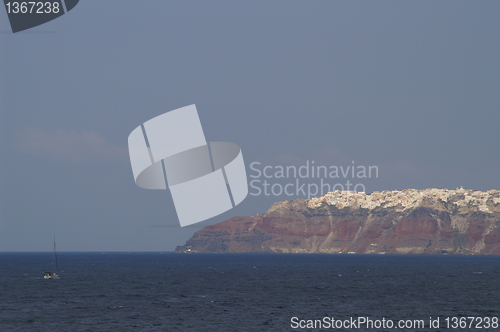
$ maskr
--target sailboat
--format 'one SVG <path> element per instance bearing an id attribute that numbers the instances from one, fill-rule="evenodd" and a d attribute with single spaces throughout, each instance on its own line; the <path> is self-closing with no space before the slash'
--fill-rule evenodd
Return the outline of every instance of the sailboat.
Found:
<path id="1" fill-rule="evenodd" d="M 54 243 L 53 247 L 54 253 L 53 261 L 52 265 L 53 269 L 56 269 L 52 272 L 45 272 L 44 275 L 44 279 L 57 279 L 59 278 L 58 271 L 58 265 L 56 248 L 55 235 L 54 237 Z"/>

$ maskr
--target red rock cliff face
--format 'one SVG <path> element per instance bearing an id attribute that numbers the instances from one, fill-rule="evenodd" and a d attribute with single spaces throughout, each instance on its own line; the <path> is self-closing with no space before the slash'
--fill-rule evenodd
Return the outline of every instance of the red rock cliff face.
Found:
<path id="1" fill-rule="evenodd" d="M 469 208 L 453 205 L 453 200 L 446 203 L 437 200 L 424 200 L 413 206 L 405 207 L 393 204 L 389 207 L 380 206 L 369 209 L 360 208 L 355 205 L 342 207 L 326 204 L 323 198 L 320 203 L 311 207 L 311 201 L 299 199 L 276 203 L 264 214 L 246 217 L 235 217 L 217 224 L 208 226 L 194 234 L 185 245 L 177 248 L 175 252 L 206 253 L 247 253 L 252 252 L 271 253 L 330 253 L 389 254 L 489 254 L 500 255 L 500 204 L 490 204 L 490 210 L 485 212 L 473 207 Z"/>

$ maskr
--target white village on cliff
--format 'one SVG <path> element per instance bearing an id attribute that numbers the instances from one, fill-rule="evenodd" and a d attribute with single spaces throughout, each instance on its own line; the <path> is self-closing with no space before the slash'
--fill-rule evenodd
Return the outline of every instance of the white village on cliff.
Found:
<path id="1" fill-rule="evenodd" d="M 371 194 L 367 194 L 363 192 L 347 191 L 338 191 L 330 192 L 322 196 L 313 198 L 308 201 L 308 207 L 314 209 L 324 205 L 322 204 L 332 205 L 340 209 L 347 207 L 353 208 L 374 209 L 380 206 L 384 208 L 401 206 L 403 210 L 411 209 L 420 206 L 424 200 L 429 199 L 434 201 L 451 202 L 458 207 L 478 208 L 476 209 L 483 212 L 495 212 L 495 206 L 500 204 L 500 190 L 489 190 L 485 192 L 476 190 L 471 190 L 460 188 L 453 190 L 432 188 L 423 190 L 411 189 L 388 191 L 375 191 Z"/>

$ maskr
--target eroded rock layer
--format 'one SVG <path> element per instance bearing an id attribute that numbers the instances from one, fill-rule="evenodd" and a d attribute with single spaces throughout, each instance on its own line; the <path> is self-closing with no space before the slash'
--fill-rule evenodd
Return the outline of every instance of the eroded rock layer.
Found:
<path id="1" fill-rule="evenodd" d="M 176 252 L 203 253 L 238 253 L 261 252 L 286 253 L 341 253 L 374 254 L 485 254 L 500 255 L 500 192 L 496 190 L 485 192 L 461 189 L 454 190 L 438 189 L 375 192 L 370 195 L 352 192 L 334 192 L 310 200 L 300 199 L 275 203 L 266 213 L 245 217 L 235 217 L 217 224 L 208 226 L 194 234 L 184 246 L 177 247 Z"/>

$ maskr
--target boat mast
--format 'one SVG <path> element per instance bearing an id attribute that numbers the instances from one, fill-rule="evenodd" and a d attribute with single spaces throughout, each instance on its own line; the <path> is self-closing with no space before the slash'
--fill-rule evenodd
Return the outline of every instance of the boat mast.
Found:
<path id="1" fill-rule="evenodd" d="M 56 248 L 55 235 L 54 238 L 54 260 L 55 268 L 55 272 L 58 272 L 58 266 L 57 255 Z"/>

